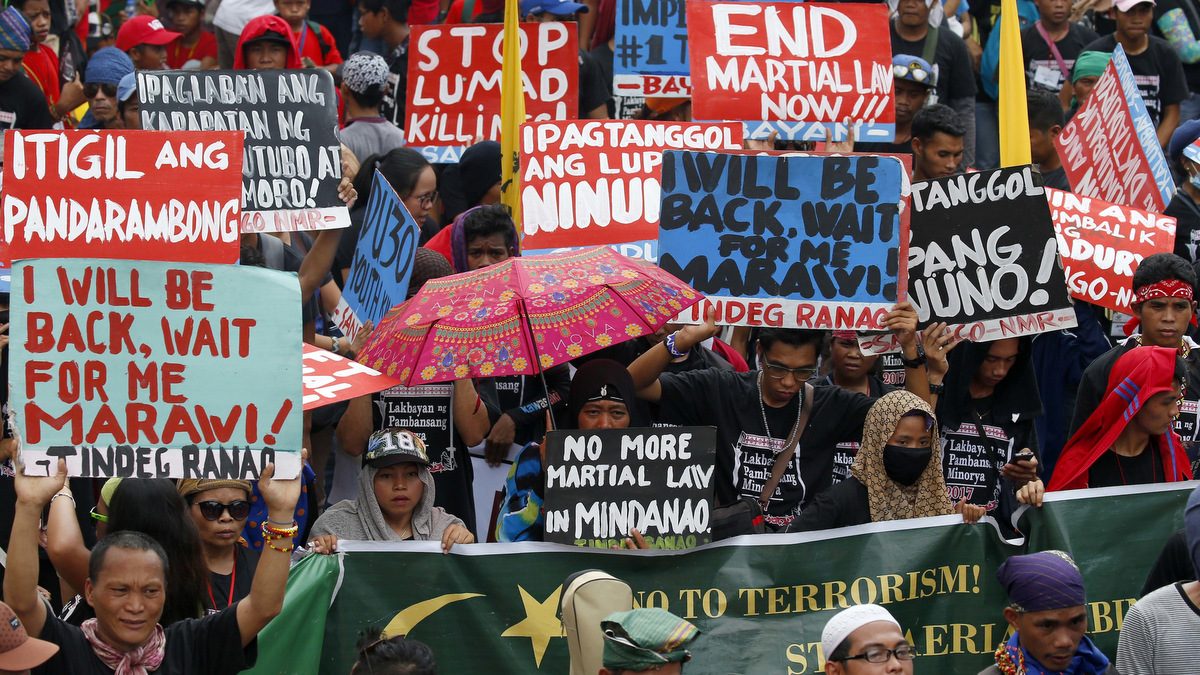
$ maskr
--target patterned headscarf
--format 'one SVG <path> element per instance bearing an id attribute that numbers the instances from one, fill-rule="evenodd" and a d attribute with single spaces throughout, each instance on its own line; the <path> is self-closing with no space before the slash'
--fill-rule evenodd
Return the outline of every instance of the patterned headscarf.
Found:
<path id="1" fill-rule="evenodd" d="M 911 392 L 902 390 L 892 392 L 877 400 L 866 416 L 861 446 L 851 468 L 851 474 L 867 487 L 872 522 L 925 517 L 952 514 L 953 506 L 948 496 L 944 478 L 936 422 L 932 427 L 931 450 L 932 454 L 929 464 L 912 486 L 899 485 L 887 475 L 883 462 L 883 450 L 901 418 L 911 411 L 921 411 L 932 420 L 934 412 L 925 401 Z"/>
<path id="2" fill-rule="evenodd" d="M 27 51 L 31 48 L 32 40 L 32 30 L 28 22 L 20 11 L 15 7 L 11 6 L 0 12 L 0 49 L 23 52 Z"/>
<path id="3" fill-rule="evenodd" d="M 342 64 L 342 74 L 343 82 L 353 91 L 360 94 L 364 94 L 372 90 L 381 92 L 386 85 L 390 72 L 386 60 L 378 54 L 364 51 L 355 53 Z"/>

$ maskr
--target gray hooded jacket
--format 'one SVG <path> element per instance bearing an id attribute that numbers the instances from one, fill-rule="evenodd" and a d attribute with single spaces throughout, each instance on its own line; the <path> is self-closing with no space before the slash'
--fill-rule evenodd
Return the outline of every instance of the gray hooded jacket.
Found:
<path id="1" fill-rule="evenodd" d="M 374 494 L 373 481 L 378 470 L 364 465 L 358 479 L 358 494 L 355 500 L 344 500 L 332 506 L 317 519 L 311 531 L 310 539 L 321 535 L 332 534 L 344 540 L 387 541 L 401 541 L 399 537 L 386 522 Z M 435 497 L 435 486 L 429 468 L 422 466 L 419 470 L 419 476 L 424 486 L 422 497 L 412 516 L 412 539 L 417 540 L 440 540 L 446 529 L 452 525 L 466 526 L 460 519 L 433 505 Z"/>

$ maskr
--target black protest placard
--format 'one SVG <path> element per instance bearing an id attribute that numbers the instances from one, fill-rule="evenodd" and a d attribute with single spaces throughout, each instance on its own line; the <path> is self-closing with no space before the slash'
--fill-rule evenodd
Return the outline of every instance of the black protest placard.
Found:
<path id="1" fill-rule="evenodd" d="M 630 535 L 631 529 L 638 528 L 652 548 L 688 548 L 711 542 L 711 512 L 713 503 L 716 431 L 714 427 L 677 427 L 558 431 L 547 433 L 545 458 L 546 488 L 544 505 L 546 541 L 587 547 L 608 548 Z"/>
<path id="2" fill-rule="evenodd" d="M 349 213 L 337 192 L 342 175 L 340 143 L 337 134 L 337 98 L 331 74 L 321 69 L 292 70 L 184 71 L 138 71 L 139 112 L 142 130 L 176 131 L 193 130 L 239 130 L 245 132 L 241 222 L 241 232 L 271 232 L 341 228 L 349 225 Z"/>
<path id="3" fill-rule="evenodd" d="M 982 342 L 1076 326 L 1050 211 L 1040 173 L 1030 165 L 953 176 L 915 183 L 912 187 L 911 239 L 908 251 L 910 300 L 916 309 L 921 327 L 934 322 L 950 323 L 958 338 Z"/>

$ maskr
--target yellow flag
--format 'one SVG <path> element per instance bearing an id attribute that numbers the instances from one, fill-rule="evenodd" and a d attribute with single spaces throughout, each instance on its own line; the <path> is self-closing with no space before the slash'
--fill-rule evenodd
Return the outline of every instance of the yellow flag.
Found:
<path id="1" fill-rule="evenodd" d="M 998 80 L 999 88 L 998 110 L 999 114 L 1000 167 L 1025 165 L 1031 162 L 1024 64 L 1016 0 L 1002 0 L 1000 19 L 1000 42 Z"/>
<path id="2" fill-rule="evenodd" d="M 501 146 L 502 150 L 502 201 L 510 210 L 519 234 L 523 232 L 521 213 L 519 177 L 519 127 L 525 120 L 525 104 L 523 92 L 520 56 L 519 11 L 520 0 L 506 0 L 503 49 Z"/>

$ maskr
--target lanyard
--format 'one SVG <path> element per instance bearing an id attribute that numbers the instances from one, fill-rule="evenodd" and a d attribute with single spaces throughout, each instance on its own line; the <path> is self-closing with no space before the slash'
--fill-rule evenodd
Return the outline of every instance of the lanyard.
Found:
<path id="1" fill-rule="evenodd" d="M 235 556 L 234 563 L 231 575 L 230 588 L 226 608 L 231 607 L 234 596 L 236 581 L 236 572 L 237 562 L 236 551 Z M 214 611 L 218 611 L 225 608 L 217 608 L 212 589 L 211 578 L 208 581 L 208 591 Z"/>
<path id="2" fill-rule="evenodd" d="M 309 28 L 307 21 L 306 21 L 302 28 L 301 35 L 298 52 L 298 58 L 303 58 L 304 52 L 304 48 Z"/>
<path id="3" fill-rule="evenodd" d="M 1043 39 L 1049 47 L 1056 61 L 1064 80 L 1070 80 L 1069 73 L 1064 60 L 1056 44 L 1051 38 L 1039 19 L 1034 25 Z"/>

